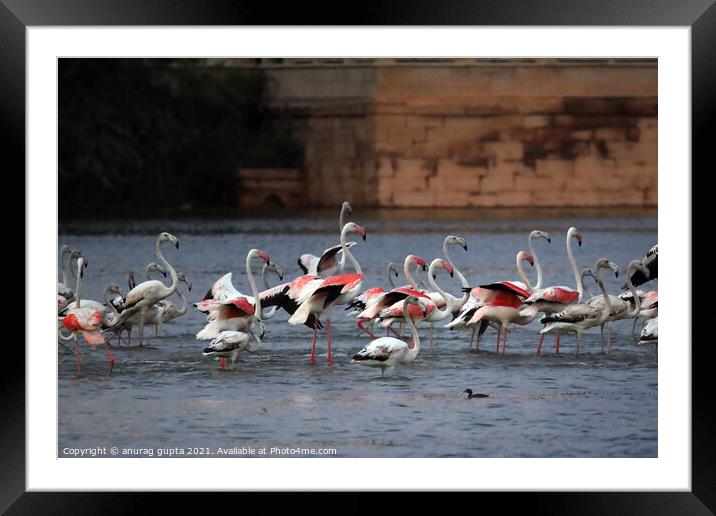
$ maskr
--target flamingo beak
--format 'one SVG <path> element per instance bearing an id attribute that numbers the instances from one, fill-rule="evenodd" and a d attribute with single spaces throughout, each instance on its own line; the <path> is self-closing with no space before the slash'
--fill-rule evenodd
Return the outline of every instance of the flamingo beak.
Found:
<path id="1" fill-rule="evenodd" d="M 547 239 L 548 243 L 552 244 L 551 243 L 551 239 L 548 235 Z"/>
<path id="2" fill-rule="evenodd" d="M 175 246 L 177 250 L 181 247 L 180 246 L 178 239 L 176 242 L 175 240 Z"/>
<path id="3" fill-rule="evenodd" d="M 463 245 L 464 250 L 467 251 L 468 251 L 468 247 L 466 243 Z"/>

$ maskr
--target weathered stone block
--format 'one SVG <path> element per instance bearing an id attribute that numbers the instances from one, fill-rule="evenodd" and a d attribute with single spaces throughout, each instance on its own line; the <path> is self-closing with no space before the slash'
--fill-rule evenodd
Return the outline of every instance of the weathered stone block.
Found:
<path id="1" fill-rule="evenodd" d="M 495 157 L 497 161 L 510 160 L 521 160 L 524 154 L 524 148 L 522 142 L 486 142 L 484 145 L 486 153 Z"/>
<path id="2" fill-rule="evenodd" d="M 565 177 L 574 175 L 575 166 L 575 162 L 571 160 L 541 159 L 537 159 L 536 162 L 536 172 L 538 176 L 559 177 Z"/>
<path id="3" fill-rule="evenodd" d="M 496 203 L 497 206 L 506 207 L 511 207 L 532 206 L 532 193 L 525 191 L 504 191 L 498 193 Z"/>
<path id="4" fill-rule="evenodd" d="M 491 172 L 482 178 L 480 184 L 480 193 L 494 193 L 511 190 L 514 188 L 514 184 L 513 173 L 508 173 L 496 174 Z"/>

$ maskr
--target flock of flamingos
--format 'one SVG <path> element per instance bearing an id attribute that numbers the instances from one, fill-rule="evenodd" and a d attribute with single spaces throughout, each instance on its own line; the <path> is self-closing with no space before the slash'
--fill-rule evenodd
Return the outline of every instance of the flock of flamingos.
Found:
<path id="1" fill-rule="evenodd" d="M 418 326 L 429 323 L 431 344 L 434 323 L 447 322 L 443 327 L 471 329 L 470 350 L 489 326 L 497 330 L 496 353 L 505 354 L 509 324 L 526 325 L 540 316 L 539 322 L 543 324 L 536 350 L 539 357 L 545 333 L 556 333 L 556 353 L 559 353 L 560 333 L 574 333 L 576 337 L 575 355 L 579 353 L 580 334 L 588 328 L 601 326 L 604 352 L 604 327 L 607 326 L 607 354 L 611 348 L 611 324 L 617 320 L 634 319 L 633 334 L 639 317 L 648 319 L 640 335 L 640 343 L 658 343 L 658 292 L 637 290 L 638 286 L 656 278 L 658 252 L 656 244 L 642 260 L 634 260 L 627 266 L 625 292 L 615 295 L 608 293 L 600 276 L 603 269 L 619 276 L 619 266 L 603 257 L 590 268 L 578 269 L 573 251 L 573 243 L 582 244 L 582 235 L 576 227 L 570 227 L 566 234 L 566 250 L 576 286 L 543 286 L 542 270 L 534 248 L 534 239 L 552 240 L 547 232 L 535 230 L 529 236 L 528 251 L 518 251 L 515 264 L 520 281 L 497 281 L 472 287 L 448 256 L 451 245 L 468 249 L 464 238 L 451 235 L 444 239 L 443 257 L 434 259 L 429 265 L 422 257 L 410 254 L 405 258 L 403 271 L 407 284 L 397 287 L 392 276 L 399 277 L 396 265 L 388 265 L 389 290 L 378 287 L 365 288 L 361 266 L 350 251 L 357 243 L 346 241 L 350 233 L 366 239 L 366 229 L 353 222 L 344 223 L 344 217 L 353 211 L 348 203 L 344 201 L 339 218 L 340 244 L 328 248 L 319 256 L 305 254 L 297 259 L 304 275 L 270 288 L 265 277 L 269 271 L 283 280 L 283 272 L 263 250 L 251 249 L 246 256 L 246 270 L 252 295 L 243 294 L 234 287 L 230 272 L 218 279 L 202 299 L 192 305 L 207 316 L 207 324 L 195 337 L 210 342 L 203 350 L 204 355 L 219 357 L 221 369 L 227 369 L 227 357 L 232 369 L 240 351 L 256 351 L 265 335 L 264 321 L 273 317 L 279 308 L 289 313 L 288 324 L 308 326 L 313 332 L 310 361 L 315 366 L 317 331 L 326 325 L 328 366 L 332 364 L 331 341 L 331 314 L 334 307 L 343 306 L 372 341 L 351 357 L 354 363 L 381 369 L 381 376 L 398 364 L 415 361 L 420 349 Z M 58 283 L 58 335 L 60 342 L 74 340 L 78 376 L 80 372 L 80 335 L 94 349 L 101 344 L 107 353 L 110 376 L 115 362 L 108 340 L 115 337 L 121 346 L 123 332 L 130 346 L 133 326 L 138 326 L 139 346 L 143 346 L 145 325 L 154 325 L 157 335 L 162 325 L 187 312 L 187 299 L 178 287 L 181 282 L 191 291 L 191 281 L 168 262 L 162 252 L 162 244 L 169 243 L 180 249 L 176 236 L 162 232 L 156 242 L 155 251 L 158 262 L 147 265 L 147 280 L 137 284 L 131 272 L 126 293 L 115 283 L 106 287 L 103 302 L 81 298 L 81 281 L 88 262 L 81 252 L 65 246 L 61 249 L 62 281 Z M 463 287 L 459 297 L 446 292 L 437 282 L 438 273 L 457 277 Z M 263 262 L 262 278 L 265 289 L 259 293 L 252 271 L 253 261 Z M 523 261 L 536 268 L 538 282 L 533 287 L 523 269 Z M 584 278 L 590 278 L 602 292 L 594 297 L 589 291 Z M 152 278 L 152 274 L 170 276 L 171 284 Z M 427 271 L 428 286 L 416 275 L 418 270 Z M 178 307 L 168 299 L 176 293 L 183 303 Z M 386 330 L 386 336 L 376 337 L 377 326 Z M 409 339 L 403 337 L 405 327 L 410 331 Z M 344 273 L 347 266 L 353 267 L 353 273 Z"/>

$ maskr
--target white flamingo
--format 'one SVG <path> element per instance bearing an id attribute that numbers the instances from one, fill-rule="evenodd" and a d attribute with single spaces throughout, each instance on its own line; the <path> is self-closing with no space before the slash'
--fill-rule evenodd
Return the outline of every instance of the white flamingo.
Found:
<path id="1" fill-rule="evenodd" d="M 221 331 L 203 350 L 203 356 L 217 356 L 221 358 L 220 365 L 220 369 L 225 369 L 225 359 L 229 357 L 231 361 L 229 369 L 233 370 L 236 361 L 240 352 L 245 351 L 255 351 L 260 345 L 265 332 L 265 328 L 261 320 L 258 316 L 253 315 L 249 317 L 246 332 L 238 331 Z M 259 326 L 261 330 L 260 336 L 253 333 L 253 325 Z M 258 343 L 256 348 L 251 347 L 251 337 Z"/>
<path id="2" fill-rule="evenodd" d="M 152 311 L 148 312 L 148 320 L 144 323 L 151 322 L 155 323 L 155 337 L 158 336 L 162 326 L 170 321 L 186 314 L 188 308 L 188 304 L 186 298 L 178 287 L 174 292 L 181 300 L 181 306 L 177 307 L 169 298 L 159 301 Z M 184 283 L 187 287 L 188 292 L 191 292 L 192 286 L 191 280 L 182 272 L 177 272 L 178 281 Z"/>
<path id="3" fill-rule="evenodd" d="M 541 284 L 538 276 L 538 285 L 532 295 L 524 302 L 525 307 L 520 313 L 525 316 L 534 316 L 539 313 L 548 314 L 558 313 L 564 310 L 570 305 L 582 300 L 584 293 L 584 288 L 581 275 L 577 266 L 572 247 L 572 239 L 576 240 L 580 248 L 582 244 L 582 234 L 576 227 L 570 227 L 567 233 L 566 242 L 567 255 L 575 278 L 576 289 L 563 285 L 541 288 Z M 537 357 L 541 355 L 541 349 L 545 333 L 541 333 L 536 353 Z M 556 348 L 555 353 L 559 355 L 560 332 L 556 331 Z M 538 268 L 538 275 L 540 274 L 542 268 Z"/>
<path id="4" fill-rule="evenodd" d="M 71 250 L 69 246 L 64 245 L 61 250 L 62 281 L 57 283 L 58 305 L 58 311 L 66 307 L 69 303 L 73 301 L 75 297 L 75 293 L 70 284 L 71 279 L 77 280 L 76 273 L 71 269 L 71 264 L 76 262 L 77 258 L 83 256 L 79 250 Z M 85 258 L 84 267 L 88 266 L 88 262 Z"/>
<path id="5" fill-rule="evenodd" d="M 127 293 L 124 305 L 125 309 L 120 314 L 117 324 L 121 324 L 135 313 L 140 313 L 139 328 L 139 337 L 140 341 L 139 345 L 143 347 L 144 328 L 147 312 L 158 302 L 168 297 L 176 290 L 178 283 L 178 279 L 177 274 L 174 268 L 165 258 L 162 253 L 160 247 L 163 242 L 172 242 L 178 251 L 180 242 L 172 235 L 166 232 L 162 232 L 158 237 L 155 246 L 155 253 L 165 270 L 169 272 L 172 281 L 169 287 L 165 286 L 160 280 L 149 280 L 139 284 Z"/>
<path id="6" fill-rule="evenodd" d="M 618 266 L 605 258 L 598 260 L 595 272 L 587 268 L 583 269 L 580 278 L 580 284 L 583 276 L 590 276 L 594 278 L 601 290 L 605 300 L 602 309 L 585 303 L 572 304 L 560 312 L 546 315 L 539 320 L 544 326 L 540 333 L 547 333 L 553 330 L 564 332 L 571 332 L 576 334 L 576 346 L 575 355 L 579 355 L 581 333 L 591 327 L 600 325 L 609 317 L 611 309 L 610 300 L 600 276 L 600 269 L 609 268 L 617 273 Z"/>
<path id="7" fill-rule="evenodd" d="M 396 364 L 402 364 L 414 362 L 420 351 L 420 339 L 411 313 L 410 306 L 416 306 L 424 319 L 427 309 L 423 300 L 412 296 L 407 296 L 402 303 L 402 311 L 405 323 L 410 330 L 412 337 L 412 346 L 400 339 L 388 336 L 377 338 L 352 357 L 352 362 L 369 367 L 381 367 L 381 377 L 383 377 L 386 370 L 392 370 Z"/>
<path id="8" fill-rule="evenodd" d="M 602 338 L 602 349 L 603 347 L 603 334 L 604 324 L 608 325 L 607 353 L 611 352 L 611 337 L 612 331 L 611 326 L 614 321 L 632 318 L 637 318 L 641 309 L 641 300 L 631 279 L 640 274 L 648 275 L 649 271 L 640 260 L 634 260 L 628 265 L 627 272 L 627 285 L 632 296 L 633 302 L 621 298 L 621 296 L 609 295 L 610 307 L 610 316 L 601 324 Z M 605 296 L 596 296 L 587 301 L 589 305 L 601 308 L 605 301 Z"/>

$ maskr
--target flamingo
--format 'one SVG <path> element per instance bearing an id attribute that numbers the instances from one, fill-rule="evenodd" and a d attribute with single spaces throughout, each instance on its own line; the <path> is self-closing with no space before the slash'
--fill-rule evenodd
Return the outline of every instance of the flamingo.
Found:
<path id="1" fill-rule="evenodd" d="M 383 288 L 377 287 L 373 287 L 366 290 L 358 296 L 350 303 L 348 305 L 345 310 L 353 310 L 348 314 L 355 317 L 363 311 L 369 301 L 378 295 L 387 292 Z M 394 262 L 389 262 L 387 269 L 388 281 L 391 287 L 391 290 L 397 288 L 393 279 L 393 275 L 397 278 L 399 275 L 397 268 Z"/>
<path id="2" fill-rule="evenodd" d="M 330 310 L 334 305 L 348 304 L 357 296 L 362 286 L 364 278 L 360 265 L 346 245 L 346 237 L 349 232 L 358 233 L 365 242 L 366 236 L 365 228 L 350 221 L 342 228 L 341 237 L 342 251 L 351 262 L 355 270 L 355 274 L 341 274 L 328 277 L 310 289 L 306 290 L 299 299 L 300 305 L 288 320 L 289 324 L 305 324 L 311 315 L 318 317 L 325 314 L 327 321 L 327 364 L 332 366 Z M 314 326 L 313 340 L 311 354 L 311 364 L 315 366 L 315 349 L 317 328 Z"/>
<path id="3" fill-rule="evenodd" d="M 155 310 L 148 312 L 148 321 L 155 323 L 155 337 L 159 335 L 159 331 L 163 325 L 170 321 L 186 314 L 188 308 L 188 304 L 186 298 L 178 287 L 175 292 L 181 300 L 181 305 L 179 308 L 171 301 L 168 298 L 158 302 L 155 306 Z M 187 285 L 188 292 L 191 292 L 192 286 L 191 280 L 183 272 L 177 272 L 178 281 Z"/>
<path id="4" fill-rule="evenodd" d="M 69 246 L 64 245 L 61 250 L 62 282 L 57 282 L 58 306 L 58 311 L 67 306 L 67 304 L 73 301 L 75 297 L 75 292 L 73 291 L 69 282 L 71 277 L 75 276 L 76 276 L 74 271 L 71 270 L 71 263 L 82 255 L 80 251 L 76 250 L 71 250 Z M 85 268 L 89 263 L 85 258 L 84 264 Z M 62 303 L 60 297 L 66 301 L 66 303 Z M 64 305 L 62 308 L 59 307 L 60 303 Z"/>
<path id="5" fill-rule="evenodd" d="M 413 313 L 409 307 L 414 306 L 418 308 L 418 313 L 425 317 L 427 308 L 423 300 L 409 294 L 402 302 L 402 313 L 405 321 L 411 332 L 412 338 L 411 345 L 402 340 L 389 336 L 377 338 L 352 357 L 352 363 L 357 363 L 364 366 L 381 368 L 381 377 L 383 377 L 386 370 L 392 370 L 396 364 L 402 364 L 414 362 L 420 350 L 420 338 L 413 320 Z"/>
<path id="6" fill-rule="evenodd" d="M 208 346 L 203 349 L 203 356 L 218 356 L 221 358 L 220 365 L 220 369 L 225 369 L 225 358 L 231 358 L 231 364 L 229 369 L 233 370 L 239 353 L 243 351 L 255 351 L 260 345 L 265 333 L 265 328 L 261 319 L 257 315 L 253 315 L 248 318 L 248 322 L 246 332 L 238 331 L 222 331 L 212 340 Z M 261 335 L 256 335 L 252 330 L 253 325 L 258 325 L 261 329 Z M 252 347 L 250 341 L 251 337 L 257 342 L 257 348 Z"/>
<path id="7" fill-rule="evenodd" d="M 572 237 L 576 240 L 580 248 L 582 244 L 582 234 L 576 227 L 570 227 L 567 233 L 566 242 L 567 255 L 575 278 L 576 290 L 568 286 L 563 285 L 540 288 L 541 282 L 539 275 L 542 269 L 538 267 L 538 284 L 534 293 L 523 303 L 527 306 L 521 311 L 521 315 L 530 316 L 540 313 L 549 314 L 559 313 L 564 310 L 570 305 L 581 301 L 584 294 L 584 288 L 580 273 L 577 266 L 572 247 Z M 537 347 L 536 356 L 540 356 L 545 333 L 541 333 L 539 342 Z M 556 354 L 559 354 L 560 332 L 556 331 Z"/>
<path id="8" fill-rule="evenodd" d="M 358 319 L 356 324 L 362 330 L 375 339 L 376 337 L 372 332 L 364 327 L 365 323 L 378 317 L 382 310 L 401 300 L 406 296 L 415 292 L 422 293 L 418 290 L 416 281 L 410 271 L 411 266 L 415 264 L 421 269 L 428 270 L 424 259 L 418 256 L 411 254 L 405 257 L 403 271 L 408 284 L 405 286 L 394 288 L 388 292 L 378 293 L 367 300 L 362 311 L 355 315 Z M 349 308 L 354 307 L 361 308 L 360 302 L 354 302 L 349 304 Z"/>
<path id="9" fill-rule="evenodd" d="M 325 249 L 320 257 L 310 254 L 303 254 L 298 259 L 298 264 L 304 274 L 317 275 L 322 277 L 326 277 L 341 273 L 344 269 L 346 256 L 342 253 L 340 261 L 336 262 L 336 257 L 337 253 L 342 252 L 342 244 L 339 244 Z M 348 202 L 343 202 L 339 217 L 339 233 L 344 229 L 344 216 L 348 214 L 352 214 L 352 208 Z M 356 242 L 347 242 L 347 247 L 353 247 Z"/>
<path id="10" fill-rule="evenodd" d="M 66 337 L 60 331 L 59 333 L 61 340 L 69 340 L 74 339 L 75 344 L 76 366 L 78 377 L 80 373 L 79 336 L 81 334 L 87 343 L 93 348 L 102 344 L 107 354 L 109 363 L 109 375 L 111 376 L 113 367 L 115 360 L 110 351 L 100 330 L 102 322 L 103 313 L 90 307 L 83 307 L 81 304 L 80 289 L 81 281 L 85 264 L 84 259 L 80 256 L 77 260 L 77 280 L 75 292 L 76 301 L 76 305 L 68 310 L 67 314 L 62 321 L 65 328 L 70 331 L 70 335 Z"/>
<path id="11" fill-rule="evenodd" d="M 603 340 L 603 329 L 605 324 L 608 324 L 608 335 L 607 354 L 611 349 L 611 326 L 614 321 L 631 318 L 637 318 L 641 309 L 641 300 L 631 280 L 639 274 L 649 275 L 649 271 L 640 260 L 634 260 L 628 265 L 627 272 L 627 284 L 633 299 L 633 308 L 629 309 L 631 304 L 629 301 L 613 295 L 609 295 L 610 307 L 610 316 L 601 324 L 602 336 Z M 605 296 L 596 296 L 587 301 L 588 304 L 600 309 L 605 301 Z"/>
<path id="12" fill-rule="evenodd" d="M 164 267 L 154 262 L 150 262 L 146 267 L 146 278 L 148 281 L 153 280 L 152 273 L 155 272 L 161 274 L 165 279 L 167 275 L 165 268 Z M 128 271 L 127 275 L 128 277 L 128 286 L 131 291 L 136 285 L 135 276 L 133 271 Z"/>
<path id="13" fill-rule="evenodd" d="M 485 296 L 490 297 L 492 294 L 484 292 L 479 286 L 471 290 L 469 286 L 462 289 L 470 296 L 467 302 L 463 306 L 458 315 L 453 318 L 454 319 L 443 327 L 448 328 L 460 328 L 467 327 L 468 323 L 473 317 L 478 309 L 484 306 L 485 303 L 483 299 Z M 534 267 L 535 261 L 532 255 L 524 251 L 519 251 L 516 255 L 516 267 L 521 281 L 511 281 L 509 283 L 529 293 L 535 291 L 522 268 L 522 262 L 527 261 Z M 489 325 L 498 330 L 498 338 L 497 343 L 498 347 L 501 330 L 500 323 L 487 319 L 481 319 L 481 323 L 478 331 L 478 326 L 472 325 L 472 332 L 469 349 L 472 350 L 473 341 L 475 340 L 475 333 L 478 332 L 478 347 L 480 338 Z M 521 315 L 512 321 L 518 324 L 526 324 L 532 321 L 535 316 L 525 316 Z"/>
<path id="14" fill-rule="evenodd" d="M 467 323 L 468 327 L 484 320 L 499 324 L 496 352 L 499 353 L 499 344 L 501 333 L 504 332 L 502 354 L 505 354 L 509 323 L 521 321 L 523 317 L 519 313 L 524 299 L 528 298 L 531 294 L 513 282 L 502 281 L 491 284 L 480 285 L 479 290 L 475 293 L 482 306 L 476 309 L 474 314 Z"/>
<path id="15" fill-rule="evenodd" d="M 227 273 L 214 283 L 207 293 L 202 301 L 194 304 L 197 309 L 207 314 L 208 324 L 195 336 L 199 340 L 207 340 L 215 338 L 223 330 L 238 331 L 245 331 L 248 326 L 248 318 L 256 313 L 260 319 L 261 307 L 261 299 L 258 294 L 250 263 L 255 259 L 262 259 L 266 264 L 270 263 L 269 255 L 264 251 L 257 249 L 251 249 L 247 255 L 245 267 L 248 279 L 253 296 L 248 296 L 240 293 L 232 284 L 232 273 Z"/>
<path id="16" fill-rule="evenodd" d="M 140 316 L 139 326 L 140 342 L 139 346 L 143 346 L 143 342 L 144 326 L 147 313 L 157 302 L 168 297 L 176 290 L 178 283 L 178 277 L 176 271 L 172 266 L 164 257 L 161 251 L 160 247 L 163 242 L 173 242 L 177 250 L 179 249 L 179 242 L 172 234 L 163 231 L 158 237 L 155 246 L 155 253 L 159 261 L 170 274 L 172 281 L 169 287 L 165 286 L 160 280 L 149 280 L 139 284 L 128 292 L 124 304 L 125 309 L 120 314 L 117 324 L 121 324 L 131 316 L 138 312 Z"/>
<path id="17" fill-rule="evenodd" d="M 436 275 L 436 269 L 440 267 L 445 269 L 452 278 L 455 270 L 447 260 L 441 258 L 437 258 L 431 262 L 428 274 L 428 283 L 434 290 L 434 292 L 423 293 L 419 296 L 407 289 L 401 292 L 420 298 L 426 308 L 423 316 L 416 314 L 412 317 L 418 322 L 423 321 L 431 323 L 438 322 L 453 314 L 453 298 L 442 289 L 435 281 Z M 399 301 L 395 301 L 392 305 L 382 310 L 379 315 L 382 327 L 388 327 L 392 325 L 396 319 L 403 316 L 403 304 Z"/>
<path id="18" fill-rule="evenodd" d="M 658 277 L 658 244 L 652 247 L 641 261 L 648 271 L 646 272 L 637 271 L 631 279 L 633 284 L 637 287 Z M 628 289 L 628 283 L 625 283 L 622 287 L 623 290 Z"/>
<path id="19" fill-rule="evenodd" d="M 609 317 L 611 309 L 610 300 L 600 276 L 600 269 L 605 268 L 610 268 L 618 275 L 618 266 L 605 258 L 598 260 L 594 272 L 587 268 L 583 269 L 580 276 L 580 284 L 584 276 L 591 276 L 597 283 L 602 291 L 605 301 L 602 308 L 595 307 L 583 302 L 570 305 L 561 312 L 546 315 L 539 320 L 544 326 L 540 333 L 547 333 L 553 330 L 564 332 L 573 332 L 576 336 L 576 346 L 575 355 L 579 354 L 581 333 L 588 328 L 602 324 Z"/>

